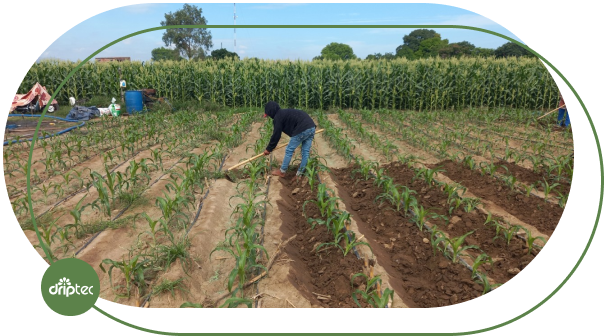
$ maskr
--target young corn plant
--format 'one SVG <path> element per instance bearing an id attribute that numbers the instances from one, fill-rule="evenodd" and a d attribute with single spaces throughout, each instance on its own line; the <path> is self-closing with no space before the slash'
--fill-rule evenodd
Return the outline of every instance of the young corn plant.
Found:
<path id="1" fill-rule="evenodd" d="M 444 249 L 440 247 L 441 243 L 446 246 L 445 243 L 446 239 L 447 239 L 443 231 L 439 230 L 435 227 L 433 227 L 431 232 L 430 235 L 430 241 L 432 248 L 433 252 L 433 256 L 436 256 L 437 249 L 444 253 Z"/>
<path id="2" fill-rule="evenodd" d="M 539 182 L 543 188 L 544 192 L 544 199 L 546 202 L 548 198 L 553 189 L 560 185 L 559 183 L 554 183 L 550 185 L 546 179 L 544 177 L 543 181 L 539 181 Z"/>
<path id="3" fill-rule="evenodd" d="M 565 208 L 568 197 L 568 194 L 566 194 L 562 192 L 557 192 L 558 196 L 558 203 L 561 208 Z"/>
<path id="4" fill-rule="evenodd" d="M 371 177 L 371 171 L 378 166 L 376 162 L 369 161 L 362 158 L 358 158 L 358 164 L 359 168 L 352 171 L 353 174 L 358 173 L 360 173 L 364 180 L 369 180 Z"/>
<path id="5" fill-rule="evenodd" d="M 469 249 L 479 249 L 479 247 L 475 245 L 463 245 L 465 240 L 468 236 L 475 231 L 471 231 L 459 237 L 449 238 L 445 238 L 444 242 L 448 248 L 444 249 L 446 253 L 451 259 L 453 263 L 456 263 L 461 255 L 462 252 Z M 448 250 L 449 246 L 451 251 Z"/>
<path id="6" fill-rule="evenodd" d="M 309 186 L 310 186 L 311 192 L 314 192 L 314 187 L 317 182 L 317 172 L 315 167 L 313 166 L 308 165 L 305 169 L 304 175 L 307 177 Z"/>
<path id="7" fill-rule="evenodd" d="M 412 211 L 415 215 L 412 219 L 413 222 L 418 226 L 419 230 L 423 232 L 423 229 L 428 218 L 434 218 L 435 214 L 433 213 L 429 213 L 427 209 L 420 205 L 418 206 L 417 204 L 413 204 L 411 207 Z"/>
<path id="8" fill-rule="evenodd" d="M 466 156 L 462 161 L 462 163 L 470 169 L 473 170 L 476 168 L 476 163 L 473 158 L 472 156 Z"/>
<path id="9" fill-rule="evenodd" d="M 149 260 L 144 259 L 139 262 L 140 255 L 133 256 L 129 255 L 128 259 L 124 259 L 120 262 L 109 259 L 105 259 L 99 264 L 99 268 L 105 273 L 109 275 L 110 284 L 115 293 L 120 288 L 124 287 L 126 292 L 125 294 L 121 294 L 116 293 L 117 297 L 128 298 L 131 296 L 132 290 L 132 285 L 135 284 L 141 288 L 145 285 L 145 278 L 144 274 L 145 268 L 145 264 L 149 263 Z M 114 286 L 112 273 L 114 269 L 118 269 L 123 273 L 125 280 L 125 286 Z M 109 265 L 109 269 L 105 270 L 103 264 Z"/>
<path id="10" fill-rule="evenodd" d="M 483 286 L 483 295 L 489 292 L 497 287 L 501 286 L 503 284 L 490 284 L 487 275 L 481 272 L 477 272 L 475 278 L 477 279 L 476 282 Z"/>
<path id="11" fill-rule="evenodd" d="M 535 185 L 533 184 L 529 185 L 521 185 L 525 192 L 526 197 L 530 197 L 530 195 L 532 191 L 535 187 Z"/>
<path id="12" fill-rule="evenodd" d="M 351 283 L 354 290 L 354 287 L 354 279 L 360 276 L 364 278 L 366 285 L 364 290 L 356 289 L 352 294 L 353 299 L 356 304 L 360 307 L 362 307 L 359 301 L 359 296 L 366 302 L 370 305 L 375 308 L 387 308 L 388 302 L 393 300 L 394 291 L 388 288 L 384 289 L 383 293 L 380 292 L 382 280 L 381 280 L 380 276 L 374 276 L 373 278 L 369 278 L 368 276 L 363 273 L 356 273 L 351 278 Z"/>
<path id="13" fill-rule="evenodd" d="M 303 212 L 306 214 L 305 208 L 308 203 L 314 203 L 319 209 L 322 217 L 325 218 L 329 213 L 333 213 L 335 209 L 339 208 L 337 201 L 340 198 L 334 197 L 330 197 L 327 191 L 326 184 L 322 183 L 318 185 L 317 196 L 317 200 L 307 200 L 303 205 Z M 334 192 L 330 190 L 332 194 Z"/>
<path id="14" fill-rule="evenodd" d="M 404 209 L 403 213 L 406 214 L 410 207 L 417 204 L 417 199 L 411 195 L 417 193 L 405 186 L 399 185 L 391 185 L 389 189 L 384 193 L 381 194 L 376 197 L 375 201 L 376 203 L 379 199 L 383 200 L 380 203 L 381 205 L 384 199 L 390 202 L 391 205 L 399 212 Z"/>
<path id="15" fill-rule="evenodd" d="M 516 185 L 517 179 L 514 175 L 510 175 L 508 176 L 503 176 L 502 178 L 504 183 L 508 188 L 513 189 L 514 189 L 515 185 Z"/>
<path id="16" fill-rule="evenodd" d="M 528 250 L 527 254 L 530 255 L 534 247 L 534 244 L 535 240 L 541 240 L 545 245 L 546 241 L 545 238 L 540 236 L 534 237 L 533 236 L 531 231 L 524 227 L 521 227 L 524 232 L 525 230 L 526 236 L 526 245 Z"/>
<path id="17" fill-rule="evenodd" d="M 448 200 L 449 208 L 449 215 L 450 215 L 456 210 L 464 205 L 464 201 L 462 200 L 465 199 L 460 197 L 456 197 Z"/>
<path id="18" fill-rule="evenodd" d="M 501 238 L 505 240 L 507 245 L 508 247 L 510 243 L 513 238 L 520 229 L 522 227 L 518 225 L 511 225 L 508 223 L 504 224 L 498 223 L 500 222 L 496 222 L 494 223 L 496 230 L 496 234 L 492 241 L 494 241 L 499 238 Z M 500 232 L 503 236 L 503 238 L 499 236 Z"/>
<path id="19" fill-rule="evenodd" d="M 243 248 L 240 244 L 235 244 L 234 248 L 230 248 L 222 246 L 217 247 L 210 253 L 210 257 L 215 251 L 224 251 L 230 254 L 235 260 L 235 267 L 229 274 L 227 287 L 229 292 L 233 292 L 233 286 L 236 280 L 238 279 L 237 288 L 233 294 L 234 296 L 238 291 L 240 294 L 240 298 L 244 298 L 243 287 L 246 281 L 248 274 L 257 269 L 267 270 L 265 266 L 255 263 L 249 263 L 249 255 L 252 249 L 256 249 L 265 253 L 265 254 L 268 259 L 268 254 L 266 250 L 262 245 L 254 244 L 248 249 Z"/>
<path id="20" fill-rule="evenodd" d="M 472 212 L 475 209 L 481 204 L 482 204 L 481 200 L 478 198 L 464 197 L 466 198 L 462 198 L 462 201 L 464 205 L 464 211 L 468 213 Z"/>
<path id="21" fill-rule="evenodd" d="M 475 258 L 473 262 L 472 271 L 472 278 L 476 277 L 479 267 L 486 263 L 489 263 L 492 267 L 493 262 L 492 258 L 487 254 L 486 253 L 482 253 Z"/>

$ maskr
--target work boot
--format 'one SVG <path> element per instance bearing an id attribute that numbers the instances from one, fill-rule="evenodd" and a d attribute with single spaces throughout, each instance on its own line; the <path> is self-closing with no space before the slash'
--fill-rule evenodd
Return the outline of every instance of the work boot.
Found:
<path id="1" fill-rule="evenodd" d="M 274 169 L 271 173 L 271 175 L 282 177 L 284 178 L 285 177 L 285 173 L 282 173 L 280 169 Z"/>

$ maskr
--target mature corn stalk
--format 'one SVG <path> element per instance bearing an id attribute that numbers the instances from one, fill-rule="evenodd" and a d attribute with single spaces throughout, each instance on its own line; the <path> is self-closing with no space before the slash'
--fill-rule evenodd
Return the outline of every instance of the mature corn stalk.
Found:
<path id="1" fill-rule="evenodd" d="M 538 59 L 526 59 L 463 58 L 459 59 L 425 59 L 413 61 L 402 59 L 391 61 L 281 61 L 250 59 L 241 61 L 227 60 L 184 61 L 103 63 L 87 63 L 67 82 L 57 98 L 63 104 L 71 96 L 81 99 L 98 95 L 119 96 L 119 68 L 128 85 L 128 89 L 155 88 L 159 95 L 175 100 L 209 101 L 227 107 L 250 106 L 262 107 L 268 100 L 274 100 L 285 107 L 297 107 L 307 109 L 345 108 L 368 109 L 392 108 L 397 109 L 429 110 L 474 107 L 518 107 L 528 109 L 551 109 L 557 104 L 558 88 L 550 75 Z M 43 61 L 33 65 L 19 87 L 20 94 L 28 91 L 35 82 L 40 82 L 52 93 L 63 79 L 77 64 L 65 61 Z"/>

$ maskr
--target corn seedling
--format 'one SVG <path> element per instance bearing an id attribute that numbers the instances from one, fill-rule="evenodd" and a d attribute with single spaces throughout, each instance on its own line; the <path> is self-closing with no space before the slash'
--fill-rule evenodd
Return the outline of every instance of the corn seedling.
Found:
<path id="1" fill-rule="evenodd" d="M 388 288 L 385 288 L 383 294 L 380 291 L 382 281 L 379 276 L 374 276 L 373 278 L 369 278 L 368 276 L 363 273 L 358 273 L 353 275 L 351 279 L 351 283 L 353 284 L 355 278 L 360 276 L 365 279 L 366 285 L 364 290 L 358 289 L 354 290 L 352 294 L 353 299 L 356 304 L 361 308 L 361 304 L 359 303 L 358 296 L 359 296 L 366 302 L 370 305 L 375 308 L 383 308 L 387 307 L 389 301 L 393 300 L 394 291 Z"/>
<path id="2" fill-rule="evenodd" d="M 461 255 L 461 251 L 462 252 L 469 249 L 479 249 L 479 247 L 475 245 L 467 245 L 463 246 L 466 237 L 473 233 L 475 231 L 471 231 L 459 237 L 449 238 L 445 238 L 444 242 L 448 248 L 449 246 L 451 250 L 445 249 L 446 254 L 450 253 L 450 257 L 453 263 L 456 263 Z"/>
<path id="3" fill-rule="evenodd" d="M 136 254 L 136 256 L 125 259 L 119 262 L 109 259 L 105 259 L 99 264 L 99 268 L 105 273 L 109 275 L 110 284 L 114 291 L 114 292 L 122 286 L 114 286 L 112 273 L 115 268 L 119 269 L 123 274 L 125 278 L 125 286 L 126 294 L 117 294 L 118 297 L 124 297 L 129 298 L 131 295 L 131 287 L 133 283 L 143 287 L 144 283 L 144 271 L 145 269 L 144 264 L 148 262 L 147 260 L 139 261 L 140 256 Z M 103 264 L 109 265 L 109 270 L 104 269 Z"/>
<path id="4" fill-rule="evenodd" d="M 325 218 L 328 213 L 333 213 L 335 209 L 339 208 L 337 201 L 339 199 L 336 197 L 331 197 L 328 195 L 326 185 L 322 183 L 318 185 L 317 198 L 316 200 L 307 200 L 303 205 L 303 212 L 306 213 L 305 208 L 308 203 L 314 203 L 319 209 L 322 217 Z"/>
<path id="5" fill-rule="evenodd" d="M 464 206 L 464 211 L 468 213 L 473 211 L 475 209 L 481 204 L 482 204 L 481 200 L 479 198 L 475 198 L 465 197 L 466 198 L 462 198 L 462 199 Z"/>
<path id="6" fill-rule="evenodd" d="M 381 194 L 376 197 L 375 201 L 382 198 L 381 204 L 384 198 L 385 199 L 390 202 L 393 207 L 398 211 L 402 211 L 406 214 L 411 206 L 417 204 L 417 199 L 411 195 L 417 193 L 405 186 L 397 185 L 392 185 L 386 192 Z"/>
<path id="7" fill-rule="evenodd" d="M 476 277 L 479 267 L 488 262 L 491 266 L 493 264 L 493 260 L 492 259 L 488 254 L 484 253 L 482 253 L 474 259 L 472 269 L 472 278 Z"/>
<path id="8" fill-rule="evenodd" d="M 495 288 L 501 286 L 501 284 L 493 284 L 491 285 L 488 279 L 487 275 L 481 272 L 477 272 L 476 274 L 476 278 L 477 278 L 476 282 L 483 286 L 483 295 L 489 292 Z"/>
<path id="9" fill-rule="evenodd" d="M 554 188 L 560 185 L 559 183 L 554 183 L 550 185 L 546 179 L 543 179 L 543 181 L 539 181 L 544 190 L 544 200 L 547 200 L 549 196 L 549 195 Z"/>
<path id="10" fill-rule="evenodd" d="M 531 231 L 524 227 L 520 227 L 525 231 L 526 235 L 526 245 L 528 250 L 527 254 L 529 254 L 530 255 L 533 249 L 535 240 L 541 240 L 545 245 L 546 241 L 545 238 L 540 236 L 534 237 L 533 236 Z"/>
<path id="11" fill-rule="evenodd" d="M 511 241 L 511 240 L 520 229 L 521 227 L 518 225 L 502 224 L 498 222 L 495 222 L 496 232 L 496 234 L 492 241 L 494 241 L 499 238 L 500 238 L 499 234 L 501 233 L 503 236 L 503 240 L 504 238 L 508 247 Z"/>

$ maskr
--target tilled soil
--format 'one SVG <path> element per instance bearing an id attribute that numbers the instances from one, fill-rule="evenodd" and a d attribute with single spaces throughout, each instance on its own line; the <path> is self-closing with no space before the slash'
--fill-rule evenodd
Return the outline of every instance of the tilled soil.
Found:
<path id="1" fill-rule="evenodd" d="M 477 245 L 481 250 L 471 250 L 470 254 L 474 257 L 483 252 L 488 254 L 493 260 L 493 266 L 487 265 L 484 268 L 493 279 L 499 283 L 505 283 L 516 275 L 515 269 L 521 270 L 533 260 L 537 252 L 534 248 L 530 255 L 524 241 L 516 237 L 511 240 L 509 247 L 501 236 L 495 240 L 496 230 L 493 226 L 484 226 L 487 216 L 475 210 L 467 212 L 460 209 L 454 210 L 450 216 L 448 212 L 447 196 L 441 189 L 434 186 L 430 187 L 422 180 L 413 180 L 414 174 L 413 170 L 398 162 L 382 166 L 386 170 L 386 174 L 393 179 L 395 183 L 404 185 L 417 192 L 415 196 L 419 204 L 434 214 L 444 216 L 449 219 L 439 218 L 429 218 L 430 223 L 435 225 L 451 237 L 459 237 L 472 230 L 474 232 L 465 239 L 466 245 Z M 361 181 L 357 183 L 358 188 L 364 189 L 373 187 L 373 180 L 369 181 Z M 346 170 L 352 171 L 352 167 Z"/>
<path id="2" fill-rule="evenodd" d="M 435 254 L 429 241 L 431 235 L 426 231 L 421 231 L 411 222 L 399 212 L 394 211 L 386 203 L 382 205 L 373 201 L 382 191 L 367 181 L 361 181 L 351 177 L 352 168 L 331 170 L 339 185 L 344 189 L 341 193 L 347 203 L 351 205 L 351 212 L 357 223 L 361 232 L 368 240 L 379 262 L 389 274 L 395 291 L 409 307 L 437 307 L 450 305 L 470 300 L 482 294 L 482 286 L 471 280 L 471 272 L 460 264 L 451 262 L 437 250 Z"/>
<path id="3" fill-rule="evenodd" d="M 543 191 L 543 188 L 539 182 L 543 182 L 544 178 L 544 175 L 536 173 L 532 170 L 507 162 L 500 161 L 495 163 L 496 166 L 502 166 L 496 171 L 501 174 L 506 175 L 512 174 L 514 176 L 520 181 L 527 185 L 534 185 L 537 190 Z M 568 195 L 570 188 L 571 184 L 569 182 L 561 180 L 554 183 L 560 183 L 560 186 L 557 186 L 551 194 L 553 197 L 558 192 Z M 549 184 L 553 184 L 554 181 L 548 181 Z M 504 165 L 507 169 L 507 171 L 503 167 Z"/>
<path id="4" fill-rule="evenodd" d="M 320 244 L 333 241 L 333 235 L 322 225 L 317 225 L 313 230 L 304 215 L 303 206 L 306 201 L 316 199 L 316 188 L 312 193 L 307 183 L 298 185 L 289 181 L 295 173 L 289 173 L 285 179 L 279 179 L 284 184 L 281 193 L 282 200 L 276 201 L 281 213 L 283 238 L 287 239 L 296 233 L 297 237 L 286 246 L 285 251 L 292 260 L 289 278 L 292 283 L 314 307 L 359 307 L 353 302 L 352 294 L 354 290 L 351 281 L 352 275 L 363 272 L 364 261 L 357 258 L 352 251 L 344 257 L 342 252 L 334 247 L 321 247 L 318 254 L 315 250 Z M 314 203 L 308 203 L 305 209 L 307 218 L 320 218 L 319 210 Z M 317 294 L 330 299 L 319 300 Z M 355 279 L 355 286 L 362 285 Z M 295 194 L 291 193 L 295 190 Z"/>
<path id="5" fill-rule="evenodd" d="M 447 160 L 435 165 L 429 165 L 430 168 L 439 167 L 445 169 L 444 174 L 451 179 L 461 184 L 469 189 L 474 195 L 493 202 L 509 213 L 521 220 L 535 227 L 541 232 L 550 236 L 557 226 L 563 211 L 561 207 L 556 204 L 546 202 L 542 199 L 534 196 L 527 197 L 526 195 L 511 190 L 501 182 L 493 177 L 480 175 L 480 172 L 469 169 L 460 164 L 449 160 Z"/>

